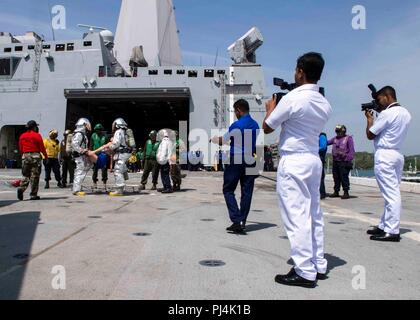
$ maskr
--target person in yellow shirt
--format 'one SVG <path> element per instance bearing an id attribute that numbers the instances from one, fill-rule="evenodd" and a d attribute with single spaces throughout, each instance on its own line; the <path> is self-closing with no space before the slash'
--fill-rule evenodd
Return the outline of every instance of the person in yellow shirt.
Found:
<path id="1" fill-rule="evenodd" d="M 48 158 L 43 160 L 44 165 L 45 169 L 45 190 L 50 188 L 49 182 L 51 179 L 51 171 L 53 171 L 57 182 L 57 186 L 61 188 L 63 187 L 61 179 L 60 164 L 58 159 L 60 150 L 60 143 L 58 139 L 58 130 L 51 130 L 49 133 L 49 138 L 44 140 L 44 145 L 47 152 Z"/>

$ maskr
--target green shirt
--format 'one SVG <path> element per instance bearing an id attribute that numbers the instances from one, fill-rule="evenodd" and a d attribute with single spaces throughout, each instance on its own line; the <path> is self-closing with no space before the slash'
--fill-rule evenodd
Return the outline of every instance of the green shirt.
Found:
<path id="1" fill-rule="evenodd" d="M 92 134 L 91 141 L 92 150 L 96 150 L 101 147 L 107 143 L 107 139 L 106 135 L 98 135 L 96 132 Z"/>
<path id="2" fill-rule="evenodd" d="M 148 159 L 156 159 L 157 152 L 160 144 L 161 143 L 157 141 L 153 144 L 151 140 L 147 140 L 145 148 L 145 158 Z"/>

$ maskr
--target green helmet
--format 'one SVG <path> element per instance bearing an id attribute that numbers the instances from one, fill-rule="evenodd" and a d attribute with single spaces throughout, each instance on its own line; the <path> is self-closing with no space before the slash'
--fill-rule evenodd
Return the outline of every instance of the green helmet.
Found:
<path id="1" fill-rule="evenodd" d="M 104 130 L 104 126 L 103 128 L 102 124 L 97 124 L 94 128 L 95 132 L 97 130 Z"/>
<path id="2" fill-rule="evenodd" d="M 153 136 L 156 137 L 157 135 L 157 131 L 153 130 L 149 133 L 149 137 L 152 138 Z"/>

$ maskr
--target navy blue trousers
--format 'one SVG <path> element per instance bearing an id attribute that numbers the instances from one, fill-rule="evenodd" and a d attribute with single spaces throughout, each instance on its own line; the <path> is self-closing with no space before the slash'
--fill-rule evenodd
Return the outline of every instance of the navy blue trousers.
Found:
<path id="1" fill-rule="evenodd" d="M 251 206 L 255 180 L 257 176 L 246 175 L 246 171 L 247 165 L 243 164 L 230 164 L 225 166 L 223 192 L 228 209 L 230 218 L 233 223 L 246 223 Z M 239 182 L 241 186 L 241 192 L 240 209 L 235 197 L 235 191 Z"/>

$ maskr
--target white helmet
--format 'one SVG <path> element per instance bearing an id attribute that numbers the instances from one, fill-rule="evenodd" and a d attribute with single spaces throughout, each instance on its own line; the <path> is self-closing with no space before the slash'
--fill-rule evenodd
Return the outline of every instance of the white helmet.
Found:
<path id="1" fill-rule="evenodd" d="M 114 132 L 116 129 L 120 129 L 122 128 L 124 129 L 128 127 L 127 123 L 121 118 L 116 119 L 113 123 L 112 128 Z"/>
<path id="2" fill-rule="evenodd" d="M 85 130 L 91 131 L 91 124 L 89 120 L 85 118 L 80 118 L 76 124 L 76 129 L 78 130 L 83 129 L 87 129 Z"/>

